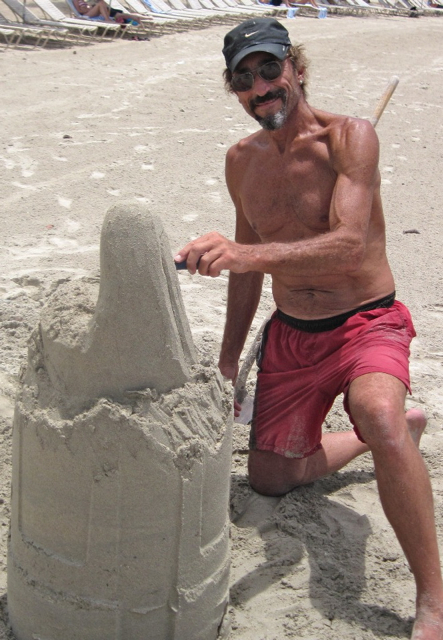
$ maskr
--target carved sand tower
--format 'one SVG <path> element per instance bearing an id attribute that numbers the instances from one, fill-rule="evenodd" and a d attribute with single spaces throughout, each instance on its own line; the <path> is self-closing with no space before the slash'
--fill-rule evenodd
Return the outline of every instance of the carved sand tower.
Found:
<path id="1" fill-rule="evenodd" d="M 8 608 L 16 640 L 214 640 L 228 635 L 225 613 L 228 596 L 228 499 L 231 445 L 231 400 L 216 369 L 210 363 L 197 361 L 166 236 L 159 220 L 137 205 L 121 205 L 108 211 L 101 234 L 101 282 L 91 279 L 60 283 L 49 299 L 30 344 L 28 365 L 17 402 L 14 426 L 11 534 L 8 569 Z"/>

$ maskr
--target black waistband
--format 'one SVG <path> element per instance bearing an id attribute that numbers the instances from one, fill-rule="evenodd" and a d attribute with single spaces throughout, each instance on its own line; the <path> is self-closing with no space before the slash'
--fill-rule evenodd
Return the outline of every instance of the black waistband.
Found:
<path id="1" fill-rule="evenodd" d="M 378 300 L 358 307 L 352 310 L 336 316 L 314 320 L 308 320 L 298 319 L 288 315 L 277 308 L 276 316 L 284 323 L 295 329 L 311 333 L 314 333 L 332 330 L 342 325 L 349 318 L 358 313 L 372 310 L 380 308 L 388 308 L 392 306 L 395 300 L 395 292 Z"/>

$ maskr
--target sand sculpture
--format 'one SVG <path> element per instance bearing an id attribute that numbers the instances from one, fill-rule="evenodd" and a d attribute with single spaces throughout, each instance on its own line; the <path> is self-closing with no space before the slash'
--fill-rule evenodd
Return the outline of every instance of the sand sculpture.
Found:
<path id="1" fill-rule="evenodd" d="M 231 399 L 213 363 L 198 361 L 184 311 L 171 251 L 160 221 L 141 206 L 119 205 L 108 212 L 102 229 L 100 282 L 92 278 L 59 283 L 47 302 L 30 343 L 28 366 L 22 380 L 14 421 L 11 532 L 8 566 L 8 605 L 10 620 L 17 640 L 210 640 L 228 636 L 227 608 L 229 560 L 228 537 L 228 499 L 231 447 Z"/>

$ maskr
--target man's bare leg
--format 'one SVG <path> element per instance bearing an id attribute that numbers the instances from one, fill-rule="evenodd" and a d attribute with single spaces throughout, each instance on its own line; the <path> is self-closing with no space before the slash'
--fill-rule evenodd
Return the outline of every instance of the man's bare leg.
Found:
<path id="1" fill-rule="evenodd" d="M 352 414 L 372 452 L 380 497 L 385 513 L 399 540 L 415 578 L 417 590 L 416 619 L 412 636 L 413 640 L 443 640 L 443 588 L 434 516 L 432 489 L 425 465 L 417 446 L 419 438 L 419 429 L 408 430 L 403 409 L 405 394 L 404 386 L 400 381 L 386 374 L 376 373 L 363 376 L 353 381 L 349 393 L 349 403 Z"/>
<path id="2" fill-rule="evenodd" d="M 404 551 L 416 581 L 417 589 L 417 608 L 412 640 L 443 640 L 443 590 L 433 508 L 433 500 L 429 477 L 418 447 L 426 422 L 425 414 L 419 409 L 412 409 L 404 413 L 405 390 L 403 384 L 393 377 L 382 374 L 368 374 L 352 382 L 349 399 L 352 413 L 363 436 L 370 446 L 373 457 L 382 505 Z M 369 450 L 369 446 L 359 441 L 353 432 L 325 434 L 322 440 L 323 449 L 306 459 L 291 459 L 267 451 L 250 451 L 249 468 L 251 485 L 256 491 L 265 495 L 281 495 L 302 484 L 306 484 L 338 470 L 359 455 Z"/>
<path id="3" fill-rule="evenodd" d="M 309 483 L 338 471 L 359 455 L 369 451 L 369 447 L 358 439 L 353 431 L 329 433 L 322 435 L 322 449 L 305 459 L 287 458 L 275 453 L 267 451 L 250 451 L 249 458 L 249 479 L 252 487 L 259 493 L 273 496 L 282 495 L 298 486 Z M 409 430 L 417 446 L 426 425 L 426 419 L 424 413 L 419 409 L 410 409 L 405 415 Z"/>
<path id="4" fill-rule="evenodd" d="M 308 483 L 335 472 L 347 464 L 357 456 L 368 451 L 369 447 L 358 439 L 353 431 L 323 434 L 322 441 L 322 448 L 312 455 L 304 459 L 290 458 L 268 451 L 253 450 L 249 452 L 248 469 L 250 483 L 253 489 L 259 493 L 272 496 L 283 495 L 298 486 Z"/>

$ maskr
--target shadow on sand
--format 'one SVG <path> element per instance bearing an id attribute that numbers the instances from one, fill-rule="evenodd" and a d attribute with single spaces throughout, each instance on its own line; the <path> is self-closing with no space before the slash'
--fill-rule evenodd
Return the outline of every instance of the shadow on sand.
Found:
<path id="1" fill-rule="evenodd" d="M 410 637 L 413 621 L 401 617 L 387 608 L 361 602 L 360 597 L 366 587 L 365 558 L 367 539 L 372 532 L 368 518 L 328 497 L 336 491 L 349 485 L 369 483 L 374 480 L 374 472 L 360 471 L 344 471 L 316 483 L 298 488 L 281 498 L 264 497 L 252 491 L 245 476 L 232 476 L 232 524 L 240 528 L 251 528 L 261 538 L 267 560 L 231 586 L 231 599 L 234 605 L 241 605 L 273 585 L 302 570 L 302 560 L 307 558 L 310 572 L 309 583 L 309 603 L 325 618 L 331 620 L 340 619 L 363 628 L 372 630 L 375 634 L 401 638 Z"/>

